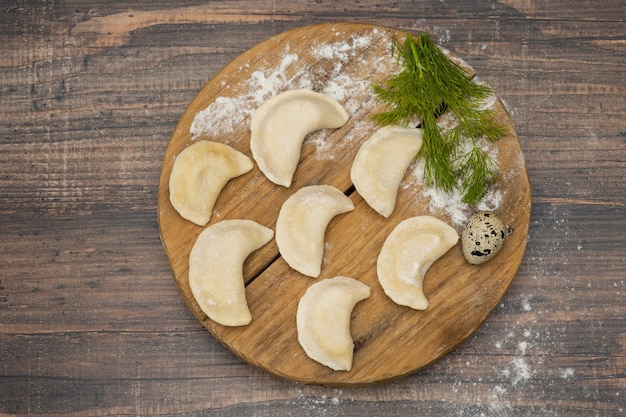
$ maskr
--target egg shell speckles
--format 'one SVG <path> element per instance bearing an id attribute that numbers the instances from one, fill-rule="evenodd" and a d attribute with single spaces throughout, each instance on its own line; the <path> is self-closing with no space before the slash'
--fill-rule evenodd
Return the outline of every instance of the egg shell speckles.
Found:
<path id="1" fill-rule="evenodd" d="M 469 219 L 462 233 L 462 243 L 463 253 L 467 261 L 471 264 L 479 265 L 494 257 L 501 249 L 508 234 L 508 229 L 505 223 L 496 213 L 490 212 L 478 212 Z"/>

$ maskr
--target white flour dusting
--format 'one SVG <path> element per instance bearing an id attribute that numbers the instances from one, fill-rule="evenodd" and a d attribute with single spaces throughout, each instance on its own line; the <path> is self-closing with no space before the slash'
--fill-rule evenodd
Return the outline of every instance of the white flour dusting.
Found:
<path id="1" fill-rule="evenodd" d="M 260 69 L 253 72 L 248 80 L 244 82 L 244 93 L 234 97 L 226 96 L 219 96 L 206 108 L 197 113 L 190 128 L 194 140 L 202 136 L 210 138 L 216 138 L 233 131 L 235 126 L 244 123 L 249 124 L 249 120 L 255 110 L 265 101 L 281 91 L 288 89 L 311 88 L 311 80 L 304 75 L 287 79 L 286 74 L 289 68 L 298 62 L 298 55 L 288 53 L 288 48 L 278 67 L 266 70 Z"/>
<path id="2" fill-rule="evenodd" d="M 332 43 L 324 43 L 317 45 L 313 51 L 313 56 L 320 58 L 337 60 L 335 61 L 344 63 L 355 56 L 359 51 L 371 45 L 371 37 L 367 36 L 354 36 L 347 40 L 342 40 Z"/>
<path id="3" fill-rule="evenodd" d="M 333 69 L 329 75 L 324 67 L 325 83 L 320 86 L 314 85 L 315 77 L 315 70 L 307 67 L 299 70 L 300 56 L 290 52 L 288 44 L 278 67 L 261 68 L 253 72 L 248 79 L 243 81 L 242 88 L 243 93 L 232 96 L 227 95 L 219 96 L 209 106 L 197 113 L 190 128 L 194 140 L 202 136 L 209 138 L 217 138 L 234 131 L 234 127 L 243 123 L 247 125 L 254 111 L 264 102 L 282 91 L 301 88 L 316 89 L 342 103 L 350 115 L 362 104 L 358 97 L 370 89 L 370 81 L 366 79 L 355 79 L 341 72 L 345 64 L 371 45 L 373 37 L 378 31 L 375 30 L 337 42 L 315 45 L 310 54 L 318 60 L 326 59 L 333 61 Z M 290 78 L 286 77 L 287 73 L 295 73 Z M 373 63 L 380 66 L 382 60 Z"/>
<path id="4" fill-rule="evenodd" d="M 506 376 L 510 376 L 512 385 L 515 386 L 519 384 L 522 384 L 530 380 L 532 373 L 531 369 L 523 357 L 515 357 L 512 362 L 512 368 L 504 371 Z"/>
<path id="5" fill-rule="evenodd" d="M 499 189 L 495 188 L 488 190 L 484 197 L 474 206 L 468 204 L 462 201 L 463 195 L 458 188 L 451 191 L 447 192 L 424 183 L 424 164 L 423 160 L 419 160 L 413 166 L 411 173 L 413 177 L 405 186 L 420 190 L 422 195 L 417 198 L 425 198 L 429 203 L 429 210 L 434 214 L 440 213 L 446 216 L 453 225 L 462 227 L 476 210 L 491 211 L 496 211 L 499 207 L 503 199 L 502 193 Z M 490 156 L 494 157 L 493 152 Z"/>

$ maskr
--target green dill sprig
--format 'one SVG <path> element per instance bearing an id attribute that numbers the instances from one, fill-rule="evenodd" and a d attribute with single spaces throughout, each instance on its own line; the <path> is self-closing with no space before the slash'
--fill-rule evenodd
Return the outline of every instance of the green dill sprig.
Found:
<path id="1" fill-rule="evenodd" d="M 432 41 L 427 33 L 419 34 L 416 39 L 409 33 L 403 43 L 396 38 L 392 39 L 392 53 L 402 70 L 385 81 L 383 85 L 373 84 L 374 96 L 387 105 L 388 110 L 372 114 L 373 121 L 380 126 L 399 124 L 406 126 L 420 117 L 423 136 L 423 144 L 416 157 L 424 159 L 425 167 L 424 176 L 426 183 L 449 192 L 459 187 L 463 194 L 463 201 L 472 205 L 480 200 L 497 175 L 497 163 L 477 145 L 476 139 L 482 137 L 490 141 L 496 140 L 506 132 L 506 128 L 495 121 L 490 110 L 480 109 L 478 105 L 493 93 L 488 86 L 474 82 L 470 74 L 447 57 Z M 444 132 L 437 123 L 437 118 L 446 110 L 455 113 L 459 123 L 453 128 Z M 471 141 L 471 150 L 465 153 L 460 152 L 467 141 Z"/>
<path id="2" fill-rule="evenodd" d="M 463 201 L 473 204 L 477 202 L 482 198 L 486 191 L 488 186 L 494 181 L 498 171 L 498 164 L 485 152 L 474 143 L 472 149 L 468 152 L 459 156 L 455 161 L 457 167 L 457 172 L 461 181 L 461 187 L 464 192 Z"/>

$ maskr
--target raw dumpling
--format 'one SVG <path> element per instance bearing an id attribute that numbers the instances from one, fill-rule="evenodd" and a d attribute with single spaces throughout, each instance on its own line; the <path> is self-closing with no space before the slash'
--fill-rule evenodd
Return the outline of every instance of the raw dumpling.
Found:
<path id="1" fill-rule="evenodd" d="M 351 169 L 351 179 L 356 189 L 359 193 L 372 208 L 385 217 L 389 217 L 394 210 L 398 189 L 410 163 L 414 160 L 422 144 L 422 134 L 421 129 L 396 126 L 387 126 L 378 130 L 362 144 L 356 156 Z"/>
<path id="2" fill-rule="evenodd" d="M 190 253 L 189 260 L 189 283 L 191 291 L 201 309 L 212 320 L 226 326 L 239 326 L 249 324 L 252 317 L 247 305 L 242 269 L 243 263 L 250 253 L 268 243 L 273 238 L 273 231 L 253 221 L 235 219 L 237 220 L 225 220 L 214 224 L 205 229 L 198 237 Z"/>
<path id="3" fill-rule="evenodd" d="M 300 158 L 302 144 L 306 135 L 311 132 L 324 128 L 337 128 L 345 124 L 348 119 L 348 115 L 345 109 L 338 102 L 326 95 L 305 89 L 286 91 L 275 96 L 263 103 L 256 111 L 251 120 L 251 132 L 250 147 L 253 157 L 260 169 L 268 179 L 278 185 L 288 187 L 290 186 Z"/>
<path id="4" fill-rule="evenodd" d="M 201 226 L 206 225 L 211 217 L 214 205 L 222 189 L 230 179 L 241 175 L 253 169 L 253 163 L 246 155 L 225 144 L 208 141 L 200 141 L 184 149 L 175 159 L 169 181 L 170 201 L 172 205 L 183 218 Z"/>
<path id="5" fill-rule="evenodd" d="M 384 291 L 395 303 L 419 310 L 424 310 L 429 306 L 423 291 L 424 276 L 432 264 L 456 244 L 459 238 L 458 234 L 455 229 L 439 219 L 429 216 L 417 216 L 405 220 L 398 224 L 384 242 L 377 261 L 377 272 L 379 281 Z"/>
<path id="6" fill-rule="evenodd" d="M 312 277 L 320 276 L 323 257 L 325 232 L 329 222 L 337 215 L 348 212 L 354 209 L 352 201 L 340 191 L 334 187 L 327 185 L 315 185 L 302 188 L 289 197 L 283 204 L 279 213 L 276 226 L 276 240 L 281 256 L 292 268 L 305 275 Z"/>
<path id="7" fill-rule="evenodd" d="M 349 371 L 352 367 L 354 345 L 350 330 L 351 313 L 356 303 L 370 297 L 370 287 L 352 278 L 342 277 L 335 277 L 317 282 L 307 289 L 299 302 L 296 316 L 298 341 L 310 358 L 334 370 L 340 370 Z"/>

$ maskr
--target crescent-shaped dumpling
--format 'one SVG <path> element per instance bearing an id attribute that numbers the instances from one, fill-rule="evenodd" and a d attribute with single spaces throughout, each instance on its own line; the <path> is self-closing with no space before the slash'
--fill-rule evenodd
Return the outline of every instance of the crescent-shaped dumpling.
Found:
<path id="1" fill-rule="evenodd" d="M 379 254 L 377 262 L 377 272 L 379 281 L 384 291 L 395 303 L 419 310 L 424 310 L 429 306 L 423 291 L 423 285 L 424 277 L 430 266 L 456 244 L 459 238 L 458 234 L 455 229 L 439 219 L 429 216 L 417 216 L 405 220 L 398 224 L 386 239 Z"/>
<path id="2" fill-rule="evenodd" d="M 252 318 L 247 305 L 242 269 L 243 263 L 250 253 L 268 243 L 273 238 L 273 231 L 251 220 L 235 219 L 221 221 L 206 228 L 198 237 L 190 253 L 189 260 L 189 283 L 191 291 L 202 311 L 212 320 L 226 326 L 239 326 L 249 324 Z"/>
<path id="3" fill-rule="evenodd" d="M 421 129 L 396 126 L 386 126 L 378 130 L 362 144 L 356 156 L 351 169 L 351 179 L 356 189 L 372 208 L 385 217 L 389 217 L 394 210 L 398 189 L 410 163 L 414 160 L 422 144 L 422 134 Z"/>
<path id="4" fill-rule="evenodd" d="M 246 155 L 225 144 L 209 141 L 200 141 L 185 148 L 175 159 L 169 180 L 170 202 L 177 212 L 184 218 L 201 226 L 206 225 L 211 217 L 214 205 L 222 189 L 230 179 L 241 175 L 253 169 L 253 163 Z"/>
<path id="5" fill-rule="evenodd" d="M 329 222 L 337 215 L 348 212 L 354 209 L 354 205 L 351 200 L 336 188 L 328 185 L 315 185 L 302 188 L 290 196 L 283 204 L 279 212 L 276 227 L 276 242 L 283 258 L 294 270 L 311 277 L 320 276 L 323 257 L 325 232 Z"/>
<path id="6" fill-rule="evenodd" d="M 302 144 L 307 134 L 323 128 L 337 128 L 345 124 L 349 117 L 346 111 L 340 103 L 326 95 L 305 89 L 299 89 L 282 92 L 263 103 L 255 112 L 251 119 L 251 130 L 250 147 L 253 157 L 260 169 L 268 179 L 278 185 L 289 187 L 300 158 Z"/>
<path id="7" fill-rule="evenodd" d="M 356 303 L 370 297 L 370 287 L 352 278 L 342 277 L 336 277 L 322 280 L 309 287 L 299 302 L 296 316 L 298 340 L 306 353 L 310 358 L 334 370 L 340 370 L 349 371 L 352 366 L 354 345 L 350 330 L 351 313 Z"/>

